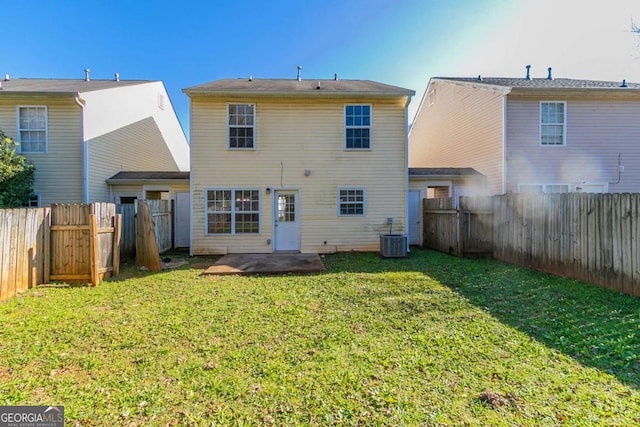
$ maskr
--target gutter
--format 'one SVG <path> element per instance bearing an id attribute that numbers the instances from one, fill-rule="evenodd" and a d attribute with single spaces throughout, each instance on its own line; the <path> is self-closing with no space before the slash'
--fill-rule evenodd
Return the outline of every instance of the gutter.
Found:
<path id="1" fill-rule="evenodd" d="M 89 203 L 89 187 L 88 178 L 89 174 L 88 153 L 88 145 L 85 139 L 84 134 L 84 125 L 85 101 L 81 98 L 79 93 L 76 93 L 73 98 L 74 102 L 80 107 L 81 111 L 80 131 L 81 135 L 82 157 L 82 195 L 83 203 Z"/>

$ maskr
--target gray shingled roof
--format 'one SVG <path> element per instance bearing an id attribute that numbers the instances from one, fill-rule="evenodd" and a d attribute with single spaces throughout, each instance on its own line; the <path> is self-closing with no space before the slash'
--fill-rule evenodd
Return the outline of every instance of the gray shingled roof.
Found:
<path id="1" fill-rule="evenodd" d="M 448 168 L 409 168 L 409 176 L 484 176 L 481 173 L 470 167 L 462 168 L 446 167 Z"/>
<path id="2" fill-rule="evenodd" d="M 434 79 L 440 80 L 499 86 L 509 88 L 536 89 L 627 89 L 640 89 L 640 84 L 627 82 L 627 88 L 622 88 L 622 81 L 615 82 L 611 81 L 583 80 L 576 79 L 558 78 L 550 80 L 546 78 L 531 78 L 533 79 L 519 78 L 489 77 L 474 78 L 458 77 L 435 77 Z"/>
<path id="3" fill-rule="evenodd" d="M 299 81 L 295 79 L 245 79 L 223 79 L 183 89 L 184 92 L 190 95 L 195 94 L 239 94 L 266 95 L 295 94 L 313 96 L 317 94 L 377 95 L 388 96 L 412 96 L 416 93 L 411 90 L 367 80 L 304 79 Z"/>
<path id="4" fill-rule="evenodd" d="M 112 183 L 134 181 L 144 181 L 167 180 L 189 180 L 190 176 L 190 172 L 170 171 L 121 171 L 106 180 L 108 183 Z"/>
<path id="5" fill-rule="evenodd" d="M 74 94 L 99 90 L 142 84 L 151 82 L 147 80 L 122 80 L 118 81 L 112 80 L 94 80 L 86 81 L 82 79 L 42 79 L 20 78 L 11 78 L 8 80 L 0 79 L 0 96 L 2 93 L 23 94 L 33 94 L 37 93 L 44 94 Z"/>

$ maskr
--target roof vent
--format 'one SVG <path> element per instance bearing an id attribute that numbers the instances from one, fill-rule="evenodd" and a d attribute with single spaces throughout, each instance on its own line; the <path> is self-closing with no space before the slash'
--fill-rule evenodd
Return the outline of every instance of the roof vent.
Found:
<path id="1" fill-rule="evenodd" d="M 297 67 L 297 80 L 300 81 L 301 81 L 301 73 L 302 67 L 303 66 L 299 65 Z"/>
<path id="2" fill-rule="evenodd" d="M 6 75 L 5 73 L 4 81 L 10 81 L 10 77 L 8 73 Z"/>
<path id="3" fill-rule="evenodd" d="M 483 80 L 481 76 L 482 75 L 478 75 L 477 77 L 477 81 L 482 81 Z"/>
<path id="4" fill-rule="evenodd" d="M 0 89 L 2 89 L 2 83 L 0 80 Z"/>
<path id="5" fill-rule="evenodd" d="M 316 87 L 317 90 L 320 90 L 321 88 L 321 83 L 319 80 Z"/>
<path id="6" fill-rule="evenodd" d="M 547 80 L 553 80 L 552 73 L 552 68 L 550 67 L 548 67 L 548 73 Z"/>
<path id="7" fill-rule="evenodd" d="M 525 79 L 527 80 L 531 80 L 530 72 L 531 66 L 532 65 L 526 65 L 526 75 Z"/>
<path id="8" fill-rule="evenodd" d="M 626 80 L 627 79 L 623 79 L 622 84 L 619 86 L 623 88 L 627 88 L 628 86 Z"/>
<path id="9" fill-rule="evenodd" d="M 85 81 L 88 82 L 90 81 L 90 69 L 84 69 L 85 77 Z"/>
<path id="10" fill-rule="evenodd" d="M 336 73 L 334 73 L 334 81 L 337 81 L 338 79 L 338 74 Z"/>
<path id="11" fill-rule="evenodd" d="M 252 75 L 249 75 L 248 81 L 250 81 L 250 83 L 253 79 Z"/>
<path id="12" fill-rule="evenodd" d="M 116 72 L 114 76 L 114 80 L 117 82 L 121 81 L 120 80 L 120 76 L 119 73 Z"/>

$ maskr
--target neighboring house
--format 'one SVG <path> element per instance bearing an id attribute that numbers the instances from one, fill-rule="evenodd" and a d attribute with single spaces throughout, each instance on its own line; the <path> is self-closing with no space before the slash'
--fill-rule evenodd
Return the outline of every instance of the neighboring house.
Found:
<path id="1" fill-rule="evenodd" d="M 486 192 L 491 195 L 511 192 L 640 192 L 640 84 L 552 78 L 550 68 L 547 78 L 531 78 L 527 68 L 527 77 L 520 78 L 431 78 L 409 134 L 409 166 L 419 168 L 472 168 L 486 176 Z"/>
<path id="2" fill-rule="evenodd" d="M 87 71 L 84 79 L 19 79 L 6 77 L 0 83 L 0 129 L 21 143 L 20 150 L 36 167 L 34 188 L 37 198 L 33 204 L 43 206 L 55 203 L 73 203 L 101 201 L 120 201 L 106 180 L 121 171 L 189 171 L 189 146 L 162 81 L 144 81 L 120 80 L 117 75 L 113 80 L 91 80 Z"/>
<path id="3" fill-rule="evenodd" d="M 323 253 L 341 251 L 374 251 L 379 249 L 380 233 L 407 233 L 407 110 L 413 91 L 371 81 L 336 79 L 331 80 L 273 79 L 225 79 L 184 89 L 191 102 L 191 146 L 192 254 L 263 253 L 293 251 Z"/>

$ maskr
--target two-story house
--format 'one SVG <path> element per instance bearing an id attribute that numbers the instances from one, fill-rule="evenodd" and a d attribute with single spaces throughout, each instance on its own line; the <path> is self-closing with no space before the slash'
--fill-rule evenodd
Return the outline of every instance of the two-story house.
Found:
<path id="1" fill-rule="evenodd" d="M 408 177 L 407 168 L 407 108 L 414 91 L 371 81 L 357 80 L 341 80 L 336 77 L 328 80 L 284 79 L 222 79 L 183 90 L 190 97 L 191 117 L 191 182 L 192 222 L 191 249 L 193 254 L 266 253 L 289 251 L 324 253 L 340 251 L 375 251 L 379 249 L 379 235 L 387 232 L 406 233 Z"/>
<path id="2" fill-rule="evenodd" d="M 85 79 L 26 79 L 5 77 L 0 83 L 0 128 L 9 136 L 20 142 L 20 151 L 36 166 L 34 189 L 36 197 L 32 205 L 45 206 L 54 203 L 85 203 L 97 201 L 120 201 L 116 179 L 112 184 L 105 181 L 121 172 L 144 171 L 180 172 L 189 170 L 189 146 L 162 81 L 120 80 L 117 73 L 113 80 L 93 80 L 86 69 Z M 142 190 L 146 181 L 140 180 L 124 189 L 123 197 L 145 197 Z M 152 199 L 169 186 L 152 181 L 148 187 Z M 188 178 L 180 180 L 183 190 L 188 193 Z"/>
<path id="3" fill-rule="evenodd" d="M 416 168 L 472 168 L 486 177 L 486 194 L 500 194 L 514 192 L 640 192 L 640 85 L 619 81 L 599 81 L 553 78 L 551 68 L 543 78 L 532 78 L 528 67 L 524 78 L 431 78 L 409 134 L 409 166 Z"/>

